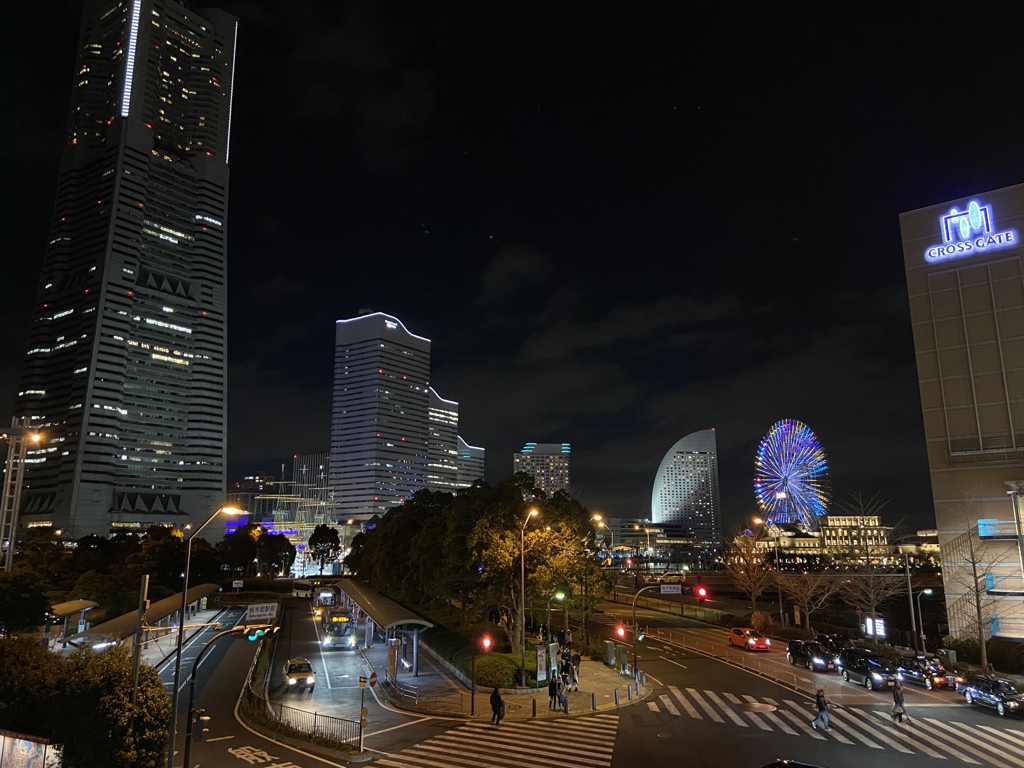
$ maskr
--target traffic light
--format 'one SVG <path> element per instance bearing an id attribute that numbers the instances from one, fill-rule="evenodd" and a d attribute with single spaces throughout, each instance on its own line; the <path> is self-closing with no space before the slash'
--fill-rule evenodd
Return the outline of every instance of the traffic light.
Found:
<path id="1" fill-rule="evenodd" d="M 268 632 L 268 627 L 264 626 L 252 627 L 246 629 L 246 636 L 249 641 L 253 642 L 263 637 Z"/>
<path id="2" fill-rule="evenodd" d="M 209 731 L 208 724 L 211 720 L 210 716 L 205 715 L 205 709 L 195 709 L 192 711 L 193 719 L 192 740 L 196 742 L 200 742 L 204 740 L 205 736 Z"/>
<path id="3" fill-rule="evenodd" d="M 706 600 L 708 595 L 708 591 L 706 587 L 702 585 L 698 585 L 696 589 L 696 593 L 698 598 L 698 602 L 702 604 Z"/>
<path id="4" fill-rule="evenodd" d="M 616 629 L 616 634 L 620 639 L 624 639 L 626 635 L 626 629 L 624 625 L 619 625 Z"/>

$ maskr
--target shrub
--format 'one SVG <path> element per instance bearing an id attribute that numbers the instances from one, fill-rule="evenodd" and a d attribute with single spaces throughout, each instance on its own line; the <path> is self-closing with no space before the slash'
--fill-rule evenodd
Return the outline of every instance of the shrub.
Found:
<path id="1" fill-rule="evenodd" d="M 495 653 L 489 653 L 476 656 L 476 683 L 479 688 L 512 688 L 518 675 L 519 667 L 519 659 L 509 654 Z M 534 667 L 537 662 L 534 658 Z"/>

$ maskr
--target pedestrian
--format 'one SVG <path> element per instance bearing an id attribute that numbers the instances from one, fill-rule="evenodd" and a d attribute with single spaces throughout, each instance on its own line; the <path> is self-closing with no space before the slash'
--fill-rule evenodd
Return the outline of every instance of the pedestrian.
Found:
<path id="1" fill-rule="evenodd" d="M 490 696 L 490 702 L 492 710 L 492 714 L 491 723 L 498 727 L 503 716 L 504 703 L 497 687 L 495 687 Z"/>
<path id="2" fill-rule="evenodd" d="M 565 640 L 564 644 L 567 649 L 571 649 L 572 643 L 572 634 L 570 629 L 566 629 L 565 634 Z"/>
<path id="3" fill-rule="evenodd" d="M 571 662 L 574 669 L 574 675 L 578 680 L 580 668 L 581 662 L 581 656 L 579 652 L 574 652 L 571 658 Z"/>
<path id="4" fill-rule="evenodd" d="M 552 676 L 548 683 L 549 708 L 553 710 L 557 706 L 558 688 L 557 681 L 554 675 Z"/>
<path id="5" fill-rule="evenodd" d="M 904 692 L 901 682 L 896 680 L 893 690 L 893 704 L 891 710 L 891 715 L 894 723 L 901 724 L 906 713 L 904 701 Z M 907 719 L 909 722 L 909 715 Z"/>
<path id="6" fill-rule="evenodd" d="M 560 647 L 564 647 L 565 643 L 566 630 L 559 628 L 557 638 L 558 636 L 558 643 Z"/>
<path id="7" fill-rule="evenodd" d="M 816 693 L 815 702 L 817 713 L 816 718 L 811 721 L 811 725 L 816 731 L 818 723 L 821 723 L 826 731 L 831 731 L 828 711 L 830 704 L 826 696 L 823 688 L 819 688 Z"/>

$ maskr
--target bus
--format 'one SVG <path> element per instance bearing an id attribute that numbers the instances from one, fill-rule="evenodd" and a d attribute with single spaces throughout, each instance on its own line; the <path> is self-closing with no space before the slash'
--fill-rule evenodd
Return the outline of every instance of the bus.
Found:
<path id="1" fill-rule="evenodd" d="M 354 649 L 356 645 L 356 621 L 348 609 L 330 608 L 325 610 L 321 617 L 322 643 L 324 648 Z"/>
<path id="2" fill-rule="evenodd" d="M 296 597 L 308 598 L 312 598 L 314 588 L 312 583 L 307 580 L 297 580 L 293 582 L 292 595 Z"/>

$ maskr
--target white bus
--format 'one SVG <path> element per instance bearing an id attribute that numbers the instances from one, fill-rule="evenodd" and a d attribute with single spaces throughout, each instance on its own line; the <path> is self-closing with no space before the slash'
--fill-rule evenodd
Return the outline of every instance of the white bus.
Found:
<path id="1" fill-rule="evenodd" d="M 297 580 L 293 582 L 292 596 L 300 597 L 309 599 L 313 597 L 314 587 L 310 581 L 306 580 Z"/>

